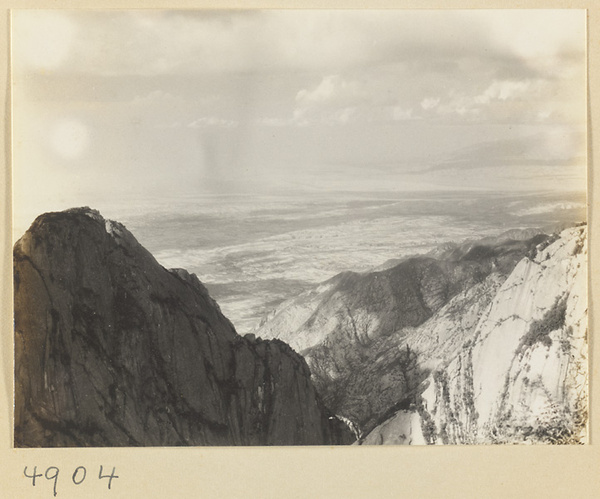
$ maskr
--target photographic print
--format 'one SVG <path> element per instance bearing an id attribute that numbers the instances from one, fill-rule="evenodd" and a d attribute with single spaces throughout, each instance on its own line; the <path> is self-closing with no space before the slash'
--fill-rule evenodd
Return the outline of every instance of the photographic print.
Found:
<path id="1" fill-rule="evenodd" d="M 588 329 L 586 19 L 584 10 L 14 10 L 11 16 L 11 79 L 14 278 L 14 447 L 554 444 L 585 444 L 588 437 Z"/>

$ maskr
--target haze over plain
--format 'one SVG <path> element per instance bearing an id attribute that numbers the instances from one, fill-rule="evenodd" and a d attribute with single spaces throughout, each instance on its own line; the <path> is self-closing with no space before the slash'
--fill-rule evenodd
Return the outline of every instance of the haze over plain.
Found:
<path id="1" fill-rule="evenodd" d="M 509 11 L 145 11 L 14 11 L 12 21 L 15 230 L 23 231 L 40 212 L 84 204 L 94 205 L 109 217 L 126 218 L 124 207 L 138 198 L 159 200 L 171 197 L 250 193 L 256 195 L 344 191 L 528 190 L 552 191 L 585 190 L 585 11 L 519 10 Z"/>

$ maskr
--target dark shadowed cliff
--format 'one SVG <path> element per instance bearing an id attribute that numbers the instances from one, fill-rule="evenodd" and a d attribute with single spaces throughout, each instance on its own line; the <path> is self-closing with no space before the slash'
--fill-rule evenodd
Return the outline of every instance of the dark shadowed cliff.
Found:
<path id="1" fill-rule="evenodd" d="M 330 414 L 317 396 L 305 360 L 280 340 L 263 341 L 240 337 L 197 278 L 183 270 L 165 270 L 122 225 L 105 219 L 89 208 L 41 215 L 14 247 L 15 308 L 15 445 L 22 446 L 257 445 L 324 444 L 350 443 L 353 439 L 345 426 Z"/>

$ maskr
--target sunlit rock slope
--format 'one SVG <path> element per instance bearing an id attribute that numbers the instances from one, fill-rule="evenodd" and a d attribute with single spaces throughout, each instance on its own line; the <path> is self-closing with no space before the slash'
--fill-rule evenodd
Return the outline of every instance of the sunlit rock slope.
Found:
<path id="1" fill-rule="evenodd" d="M 479 320 L 471 338 L 461 337 L 465 341 L 453 356 L 450 352 L 432 371 L 423 385 L 412 409 L 413 415 L 420 417 L 423 440 L 431 444 L 542 443 L 581 443 L 587 440 L 587 260 L 586 227 L 575 227 L 563 231 L 558 239 L 547 247 L 541 247 L 534 257 L 522 259 L 496 293 Z M 407 417 L 401 418 L 396 413 L 372 431 L 364 443 L 395 443 L 395 435 L 407 433 Z M 448 322 L 448 335 L 454 334 L 454 324 Z M 435 350 L 434 345 L 422 345 L 423 350 Z"/>
<path id="2" fill-rule="evenodd" d="M 379 444 L 541 442 L 575 442 L 585 436 L 587 371 L 587 273 L 586 227 L 581 225 L 551 236 L 532 231 L 512 231 L 498 238 L 447 245 L 426 256 L 406 259 L 376 272 L 362 274 L 344 273 L 288 301 L 267 317 L 257 334 L 282 337 L 306 357 L 316 385 L 329 409 L 353 422 L 363 443 Z"/>
<path id="3" fill-rule="evenodd" d="M 257 334 L 266 337 L 278 337 L 288 342 L 305 356 L 311 369 L 314 380 L 328 407 L 351 420 L 366 434 L 394 408 L 409 406 L 430 369 L 454 353 L 472 333 L 484 309 L 517 263 L 525 256 L 534 254 L 538 245 L 549 243 L 549 236 L 538 234 L 523 240 L 503 238 L 482 243 L 470 242 L 448 245 L 430 255 L 405 259 L 393 267 L 365 274 L 343 273 L 285 303 L 265 319 Z"/>

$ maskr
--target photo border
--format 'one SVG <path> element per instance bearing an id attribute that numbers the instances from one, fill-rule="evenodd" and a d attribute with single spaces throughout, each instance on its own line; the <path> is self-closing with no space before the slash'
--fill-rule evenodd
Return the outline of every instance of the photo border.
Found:
<path id="1" fill-rule="evenodd" d="M 118 9 L 141 8 L 187 9 L 206 8 L 402 8 L 575 8 L 588 10 L 588 224 L 590 228 L 589 277 L 591 283 L 589 301 L 590 413 L 589 444 L 581 446 L 439 446 L 281 447 L 237 447 L 14 449 L 12 443 L 13 327 L 12 314 L 11 174 L 10 163 L 9 9 L 62 8 L 115 8 L 115 0 L 1 0 L 2 29 L 0 35 L 0 52 L 5 57 L 0 80 L 4 98 L 0 100 L 5 119 L 4 133 L 0 135 L 0 145 L 5 161 L 0 171 L 1 196 L 0 217 L 2 284 L 0 288 L 1 351 L 0 360 L 0 491 L 10 497 L 52 497 L 52 483 L 42 477 L 35 486 L 23 474 L 24 467 L 38 466 L 38 473 L 53 465 L 60 469 L 62 482 L 58 483 L 57 497 L 208 497 L 307 498 L 426 497 L 463 498 L 468 497 L 533 498 L 596 497 L 600 488 L 600 439 L 597 434 L 600 405 L 600 384 L 596 383 L 600 343 L 595 340 L 594 306 L 600 289 L 596 280 L 600 258 L 598 224 L 592 207 L 597 200 L 598 179 L 593 173 L 594 149 L 600 150 L 600 123 L 598 101 L 600 85 L 600 1 L 464 1 L 400 0 L 301 2 L 288 1 L 180 0 L 120 0 Z M 108 491 L 106 480 L 95 480 L 100 466 L 109 472 L 114 465 L 118 477 Z M 89 479 L 77 487 L 70 478 L 78 466 L 86 466 Z"/>

